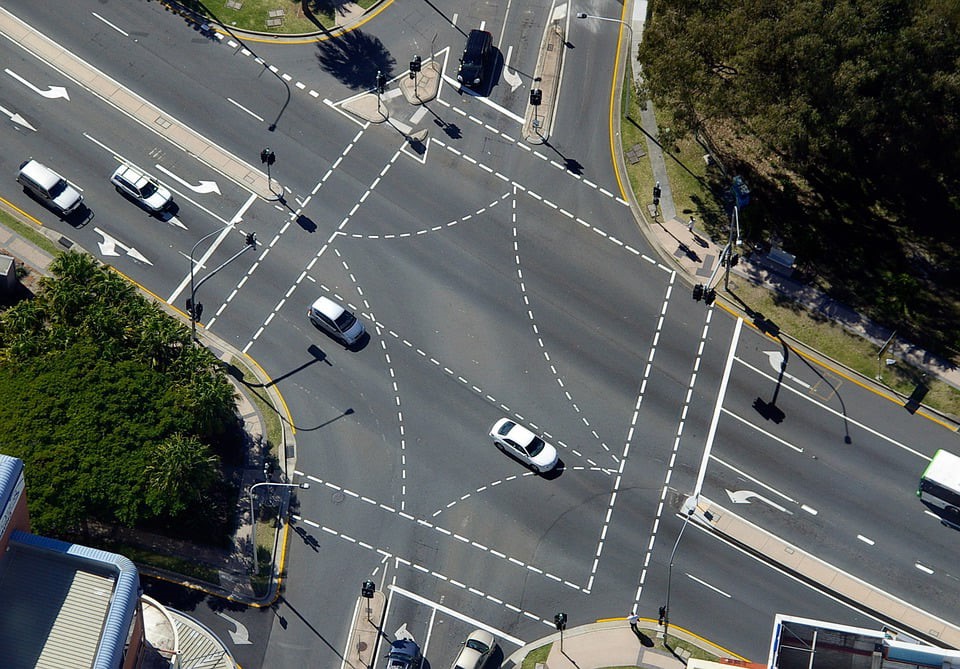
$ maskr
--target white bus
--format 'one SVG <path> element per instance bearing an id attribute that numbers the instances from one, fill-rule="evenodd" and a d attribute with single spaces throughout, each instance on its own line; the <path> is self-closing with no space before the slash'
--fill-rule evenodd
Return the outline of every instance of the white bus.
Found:
<path id="1" fill-rule="evenodd" d="M 923 503 L 942 511 L 942 519 L 960 529 L 960 457 L 941 449 L 937 451 L 921 477 L 917 494 Z"/>

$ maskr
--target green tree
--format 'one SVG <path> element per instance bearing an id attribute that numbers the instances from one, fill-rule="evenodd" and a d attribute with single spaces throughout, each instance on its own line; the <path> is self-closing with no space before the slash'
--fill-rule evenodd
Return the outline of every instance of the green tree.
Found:
<path id="1" fill-rule="evenodd" d="M 130 525 L 161 521 L 164 527 L 197 526 L 187 518 L 175 523 L 170 518 L 203 500 L 209 507 L 204 518 L 224 519 L 230 502 L 218 458 L 210 454 L 210 440 L 216 438 L 219 453 L 231 454 L 222 436 L 236 424 L 234 391 L 215 355 L 193 343 L 188 329 L 139 295 L 124 279 L 88 256 L 66 252 L 50 266 L 55 275 L 44 279 L 35 298 L 20 303 L 0 314 L 0 428 L 7 436 L 3 451 L 25 460 L 32 522 L 35 531 L 56 536 L 85 531 L 90 522 Z M 205 523 L 206 534 L 215 523 Z"/>
<path id="2" fill-rule="evenodd" d="M 156 446 L 150 455 L 146 466 L 147 486 L 146 500 L 155 515 L 176 516 L 203 503 L 206 491 L 216 484 L 219 478 L 219 460 L 195 437 L 188 437 L 181 433 L 175 433 Z"/>

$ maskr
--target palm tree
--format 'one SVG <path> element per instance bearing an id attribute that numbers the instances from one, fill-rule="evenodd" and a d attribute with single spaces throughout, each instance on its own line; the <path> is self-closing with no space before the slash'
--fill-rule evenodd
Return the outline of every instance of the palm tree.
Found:
<path id="1" fill-rule="evenodd" d="M 150 455 L 145 469 L 147 489 L 146 502 L 157 515 L 176 516 L 204 499 L 206 493 L 220 478 L 218 458 L 210 453 L 209 449 L 195 437 L 176 433 L 157 446 Z"/>

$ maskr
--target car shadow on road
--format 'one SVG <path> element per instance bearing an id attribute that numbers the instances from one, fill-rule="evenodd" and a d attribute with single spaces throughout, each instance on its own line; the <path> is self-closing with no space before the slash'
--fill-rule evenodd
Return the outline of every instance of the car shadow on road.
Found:
<path id="1" fill-rule="evenodd" d="M 562 459 L 558 459 L 556 466 L 552 469 L 546 472 L 540 474 L 540 476 L 546 480 L 552 481 L 558 479 L 563 473 L 565 469 L 565 465 Z"/>

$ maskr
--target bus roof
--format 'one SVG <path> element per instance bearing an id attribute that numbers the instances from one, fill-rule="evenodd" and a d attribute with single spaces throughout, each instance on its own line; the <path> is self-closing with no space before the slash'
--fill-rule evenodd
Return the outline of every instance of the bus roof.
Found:
<path id="1" fill-rule="evenodd" d="M 960 492 L 960 457 L 941 449 L 936 452 L 933 458 L 925 470 L 922 478 L 930 480 L 940 484 L 957 492 Z"/>

